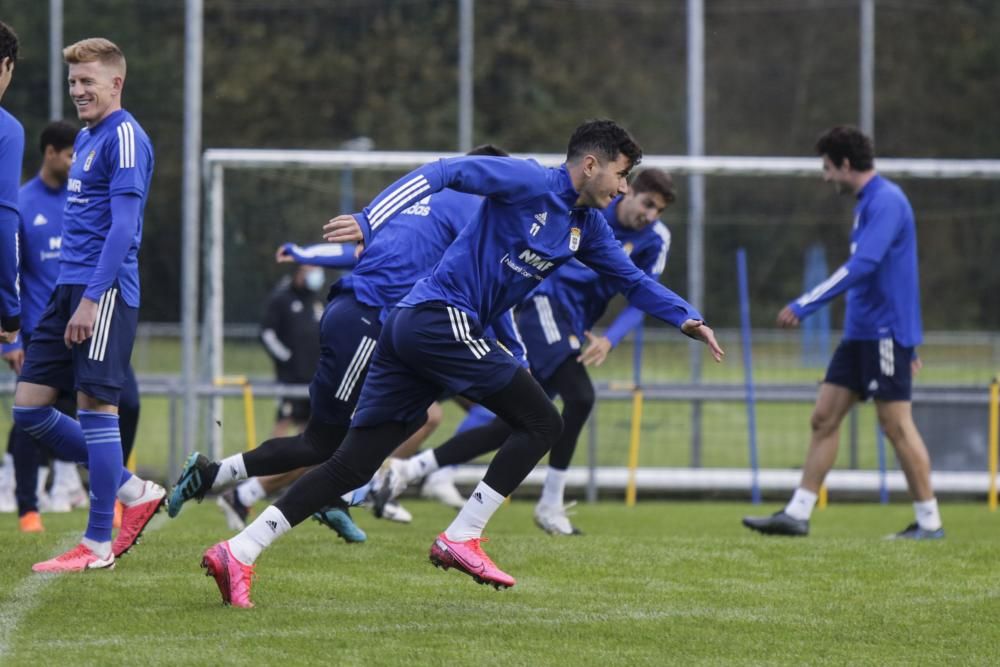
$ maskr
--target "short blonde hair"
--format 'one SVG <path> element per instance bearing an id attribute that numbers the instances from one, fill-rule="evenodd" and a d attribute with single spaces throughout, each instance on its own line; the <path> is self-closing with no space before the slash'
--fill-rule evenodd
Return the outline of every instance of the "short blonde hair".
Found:
<path id="1" fill-rule="evenodd" d="M 116 44 L 104 38 L 87 38 L 63 48 L 63 54 L 65 62 L 71 65 L 98 61 L 105 65 L 119 69 L 124 78 L 126 71 L 126 61 L 123 52 Z"/>

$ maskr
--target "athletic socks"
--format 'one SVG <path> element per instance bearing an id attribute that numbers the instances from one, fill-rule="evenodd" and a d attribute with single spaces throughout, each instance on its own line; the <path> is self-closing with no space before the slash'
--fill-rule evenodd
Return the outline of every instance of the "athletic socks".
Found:
<path id="1" fill-rule="evenodd" d="M 265 498 L 267 494 L 260 481 L 256 476 L 239 485 L 236 490 L 236 495 L 240 503 L 244 506 L 249 508 L 256 502 Z"/>
<path id="2" fill-rule="evenodd" d="M 145 489 L 145 481 L 135 476 L 130 474 L 126 480 L 119 487 L 117 493 L 117 498 L 125 505 L 131 505 L 141 498 Z"/>
<path id="3" fill-rule="evenodd" d="M 414 456 L 404 461 L 406 468 L 406 480 L 408 484 L 425 477 L 438 470 L 439 466 L 433 450 L 423 450 Z"/>
<path id="4" fill-rule="evenodd" d="M 562 506 L 564 501 L 564 491 L 568 474 L 568 470 L 562 470 L 549 466 L 547 470 L 539 503 L 541 505 L 545 505 Z"/>
<path id="5" fill-rule="evenodd" d="M 445 536 L 452 541 L 464 541 L 475 538 L 480 538 L 488 521 L 505 500 L 503 496 L 481 481 L 477 486 L 456 518 L 445 531 Z"/>
<path id="6" fill-rule="evenodd" d="M 242 454 L 237 454 L 226 458 L 221 461 L 211 488 L 212 491 L 218 491 L 247 478 L 247 473 L 244 460 Z"/>
<path id="7" fill-rule="evenodd" d="M 931 498 L 930 500 L 924 501 L 918 501 L 913 503 L 916 520 L 920 528 L 927 531 L 934 531 L 942 528 L 942 521 L 940 515 L 936 498 Z"/>
<path id="8" fill-rule="evenodd" d="M 103 560 L 109 558 L 112 552 L 112 544 L 110 540 L 106 541 L 100 541 L 94 540 L 85 536 L 80 542 Z"/>
<path id="9" fill-rule="evenodd" d="M 118 418 L 117 414 L 85 410 L 78 410 L 79 424 L 87 444 L 90 491 L 90 507 L 88 524 L 85 537 L 97 543 L 110 542 L 112 532 L 114 513 L 114 505 L 122 478 L 123 460 Z"/>
<path id="10" fill-rule="evenodd" d="M 258 518 L 237 535 L 228 541 L 229 547 L 233 554 L 238 560 L 247 565 L 253 564 L 263 550 L 279 537 L 292 528 L 284 515 L 278 508 L 272 505 L 265 509 Z"/>
<path id="11" fill-rule="evenodd" d="M 32 436 L 50 448 L 58 459 L 87 464 L 89 459 L 88 446 L 81 429 L 81 423 L 55 410 L 52 406 L 36 407 L 28 407 L 14 406 L 13 411 L 14 422 Z"/>
<path id="12" fill-rule="evenodd" d="M 795 490 L 791 499 L 785 509 L 785 513 L 795 519 L 808 521 L 817 501 L 817 494 L 800 487 Z"/>

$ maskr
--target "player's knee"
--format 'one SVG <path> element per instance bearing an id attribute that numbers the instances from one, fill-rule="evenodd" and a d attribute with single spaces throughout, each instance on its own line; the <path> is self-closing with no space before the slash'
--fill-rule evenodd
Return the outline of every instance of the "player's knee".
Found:
<path id="1" fill-rule="evenodd" d="M 548 443 L 547 450 L 560 435 L 563 429 L 563 419 L 553 403 L 547 402 L 545 408 L 541 410 L 535 422 L 535 432 Z"/>
<path id="2" fill-rule="evenodd" d="M 810 424 L 813 434 L 823 435 L 831 433 L 837 429 L 839 425 L 839 421 L 834 414 L 825 410 L 817 409 L 811 414 Z"/>
<path id="3" fill-rule="evenodd" d="M 586 416 L 591 412 L 596 401 L 595 389 L 591 383 L 583 384 L 576 388 L 572 395 L 563 397 L 565 406 L 572 406 L 573 410 Z"/>

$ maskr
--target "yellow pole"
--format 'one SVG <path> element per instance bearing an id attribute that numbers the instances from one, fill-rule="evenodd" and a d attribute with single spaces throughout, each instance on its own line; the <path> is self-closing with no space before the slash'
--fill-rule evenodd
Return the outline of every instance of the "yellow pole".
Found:
<path id="1" fill-rule="evenodd" d="M 998 459 L 1000 455 L 1000 375 L 991 383 L 990 390 L 989 415 L 989 436 L 988 440 L 989 452 L 989 476 L 988 505 L 990 511 L 996 511 L 998 506 L 998 491 L 997 487 Z"/>
<path id="2" fill-rule="evenodd" d="M 243 396 L 245 419 L 246 445 L 246 452 L 255 448 L 257 440 L 255 422 L 255 407 L 252 386 L 248 379 L 244 377 L 243 388 Z"/>
<path id="3" fill-rule="evenodd" d="M 817 509 L 822 510 L 826 508 L 828 503 L 828 491 L 827 486 L 824 482 L 821 486 L 819 490 L 817 504 Z"/>
<path id="4" fill-rule="evenodd" d="M 626 506 L 633 507 L 636 503 L 636 475 L 639 456 L 643 398 L 643 392 L 637 386 L 633 391 L 632 413 L 627 487 L 626 488 Z"/>
<path id="5" fill-rule="evenodd" d="M 248 377 L 244 375 L 234 375 L 230 376 L 221 376 L 214 378 L 214 386 L 241 386 L 243 389 L 243 395 L 246 441 L 246 450 L 248 451 L 254 448 L 256 444 L 255 410 L 254 397 L 252 387 Z"/>

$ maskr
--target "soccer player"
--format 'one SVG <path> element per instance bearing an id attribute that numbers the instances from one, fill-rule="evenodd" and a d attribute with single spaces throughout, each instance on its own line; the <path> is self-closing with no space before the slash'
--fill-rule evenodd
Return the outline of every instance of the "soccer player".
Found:
<path id="1" fill-rule="evenodd" d="M 448 190 L 412 202 L 399 214 L 411 224 L 394 225 L 365 248 L 352 272 L 332 286 L 320 325 L 320 361 L 310 384 L 311 416 L 302 434 L 267 440 L 254 450 L 213 462 L 196 452 L 190 455 L 168 501 L 168 514 L 174 518 L 188 499 L 202 500 L 208 491 L 220 491 L 245 478 L 284 473 L 326 462 L 347 433 L 379 334 L 384 313 L 400 301 L 417 281 L 427 275 L 482 205 L 480 197 Z M 356 530 L 340 496 L 365 485 L 372 475 L 309 512 L 343 536 Z M 489 144 L 471 151 L 477 155 L 507 155 Z M 327 264 L 319 252 L 307 252 L 311 262 Z M 425 405 L 414 431 L 424 425 L 429 407 Z M 340 263 L 339 252 L 328 253 L 331 262 Z"/>
<path id="2" fill-rule="evenodd" d="M 113 567 L 116 559 L 131 548 L 166 496 L 163 488 L 133 475 L 124 467 L 117 404 L 134 342 L 139 302 L 137 253 L 141 239 L 143 212 L 153 169 L 153 151 L 149 138 L 132 115 L 122 108 L 122 94 L 126 73 L 126 59 L 117 45 L 100 37 L 74 43 L 62 51 L 68 67 L 69 94 L 85 126 L 76 138 L 64 214 L 59 279 L 49 305 L 33 333 L 15 393 L 14 423 L 45 444 L 59 458 L 89 464 L 91 504 L 87 528 L 81 543 L 68 552 L 32 567 L 37 572 L 64 572 Z M 77 392 L 78 422 L 52 408 L 61 390 Z M 115 498 L 123 502 L 122 528 L 111 543 Z"/>
<path id="3" fill-rule="evenodd" d="M 16 343 L 2 345 L 2 357 L 16 373 L 20 373 L 24 358 L 24 350 L 54 291 L 58 276 L 64 209 L 67 197 L 66 187 L 78 127 L 63 121 L 56 121 L 44 127 L 39 140 L 42 162 L 38 174 L 22 186 L 19 193 L 19 228 L 20 282 L 22 306 L 22 329 L 20 338 Z M 38 442 L 15 424 L 9 435 L 9 448 L 13 457 L 20 528 L 26 533 L 44 530 L 39 513 L 38 470 L 44 458 Z M 52 492 L 45 509 L 54 512 L 68 512 L 74 506 L 87 506 L 87 495 L 81 484 L 76 462 L 57 460 L 53 462 Z M 123 459 L 127 460 L 134 440 L 139 408 L 139 397 L 134 375 L 130 368 L 123 388 L 119 407 L 122 423 Z M 60 395 L 54 407 L 71 417 L 75 415 L 75 399 L 69 391 Z"/>
<path id="4" fill-rule="evenodd" d="M 566 477 L 579 435 L 595 403 L 594 388 L 585 366 L 602 364 L 611 349 L 643 321 L 643 311 L 630 305 L 622 311 L 602 337 L 589 333 L 615 294 L 614 285 L 576 259 L 559 268 L 550 278 L 542 282 L 518 308 L 518 325 L 526 347 L 532 374 L 549 396 L 559 395 L 563 401 L 563 430 L 552 446 L 541 496 L 534 512 L 535 523 L 552 535 L 580 534 L 567 517 L 564 495 Z M 654 280 L 658 280 L 666 265 L 670 244 L 670 232 L 658 219 L 676 196 L 671 176 L 658 169 L 646 169 L 636 176 L 627 194 L 612 201 L 604 214 L 614 235 L 634 264 Z M 439 447 L 403 461 L 393 459 L 375 498 L 376 505 L 398 495 L 408 484 L 443 467 L 466 462 L 501 446 L 512 431 L 502 420 L 495 419 L 489 424 L 463 431 Z M 472 411 L 469 419 L 479 421 L 479 410 Z M 581 341 L 588 341 L 581 353 Z"/>
<path id="5" fill-rule="evenodd" d="M 873 397 L 880 424 L 893 446 L 913 498 L 916 521 L 892 537 L 919 540 L 944 538 L 942 523 L 930 478 L 930 458 L 911 416 L 911 377 L 921 366 L 914 350 L 922 341 L 916 231 L 912 207 L 899 186 L 876 173 L 873 140 L 854 127 L 837 126 L 820 135 L 815 147 L 822 160 L 824 181 L 832 182 L 838 193 L 851 193 L 857 200 L 851 239 L 851 257 L 824 282 L 782 308 L 776 320 L 780 327 L 797 327 L 799 322 L 842 293 L 847 293 L 843 338 L 833 355 L 817 398 L 811 420 L 812 436 L 800 483 L 786 507 L 769 517 L 745 517 L 742 524 L 764 534 L 803 536 L 809 533 L 809 521 L 821 486 L 837 455 L 840 422 L 856 403 Z"/>
<path id="6" fill-rule="evenodd" d="M 484 327 L 497 322 L 546 276 L 575 255 L 607 278 L 639 306 L 707 343 L 718 360 L 722 354 L 709 327 L 691 306 L 631 264 L 599 212 L 626 189 L 626 177 L 642 152 L 625 130 L 610 120 L 583 123 L 571 137 L 565 165 L 545 169 L 533 161 L 490 157 L 461 157 L 435 161 L 403 177 L 383 192 L 361 213 L 336 218 L 327 225 L 327 241 L 370 240 L 391 227 L 394 215 L 424 197 L 447 187 L 484 196 L 486 200 L 428 277 L 418 282 L 386 319 L 347 437 L 330 459 L 303 476 L 239 535 L 208 548 L 201 563 L 214 576 L 226 602 L 248 607 L 253 564 L 264 548 L 332 499 L 368 480 L 382 462 L 421 422 L 427 406 L 440 395 L 459 394 L 486 406 L 514 428 L 481 482 L 449 528 L 438 536 L 430 549 L 433 563 L 467 572 L 478 581 L 500 587 L 513 586 L 514 579 L 497 568 L 480 547 L 482 530 L 492 514 L 550 447 L 563 427 L 553 403 L 519 360 L 484 335 Z"/>
<path id="7" fill-rule="evenodd" d="M 0 108 L 0 343 L 14 342 L 21 327 L 17 277 L 18 266 L 17 243 L 18 215 L 18 190 L 20 183 L 24 143 L 24 131 L 22 125 L 4 109 Z M 15 32 L 0 20 L 0 101 L 10 85 L 19 51 L 19 41 Z"/>

